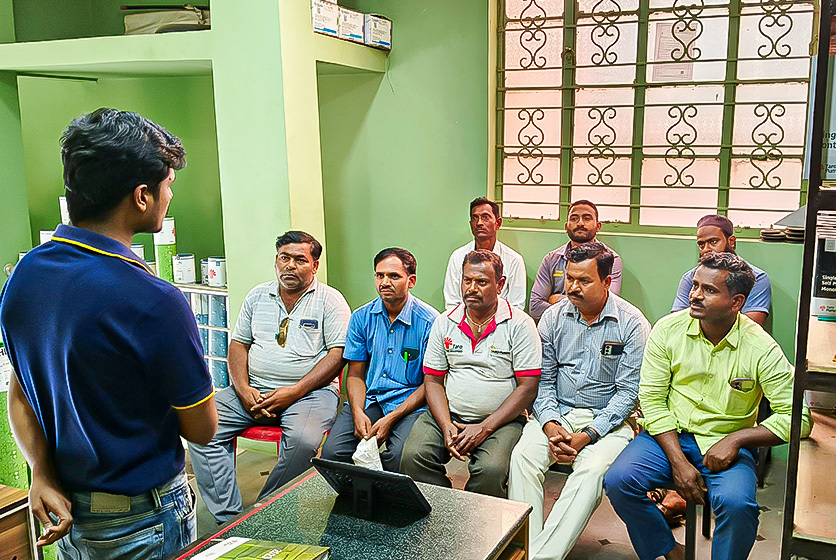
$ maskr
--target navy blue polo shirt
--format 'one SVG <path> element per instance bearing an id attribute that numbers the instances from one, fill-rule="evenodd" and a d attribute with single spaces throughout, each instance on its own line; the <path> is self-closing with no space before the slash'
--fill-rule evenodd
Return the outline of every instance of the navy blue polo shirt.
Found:
<path id="1" fill-rule="evenodd" d="M 72 226 L 60 226 L 50 241 L 30 251 L 16 267 L 0 295 L 0 327 L 17 378 L 44 431 L 61 484 L 68 491 L 96 491 L 132 495 L 143 493 L 169 480 L 184 468 L 184 451 L 180 438 L 176 408 L 187 408 L 202 403 L 213 394 L 212 382 L 203 358 L 203 350 L 193 314 L 179 289 L 153 276 L 129 248 L 110 238 Z"/>

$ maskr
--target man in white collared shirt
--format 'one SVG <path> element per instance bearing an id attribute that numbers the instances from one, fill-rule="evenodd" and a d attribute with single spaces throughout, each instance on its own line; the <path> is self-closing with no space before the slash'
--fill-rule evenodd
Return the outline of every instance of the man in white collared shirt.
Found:
<path id="1" fill-rule="evenodd" d="M 443 291 L 446 311 L 450 311 L 458 304 L 462 302 L 461 284 L 462 278 L 462 266 L 465 256 L 474 250 L 483 249 L 491 251 L 499 256 L 503 264 L 505 282 L 500 296 L 521 310 L 525 308 L 526 294 L 526 273 L 523 257 L 497 239 L 497 233 L 502 223 L 498 204 L 484 197 L 480 197 L 470 202 L 470 226 L 474 240 L 454 251 L 448 262 Z"/>
<path id="2" fill-rule="evenodd" d="M 277 239 L 276 280 L 258 285 L 247 295 L 231 338 L 228 355 L 229 371 L 232 385 L 216 395 L 220 428 L 207 446 L 190 445 L 190 453 L 199 490 L 209 510 L 220 523 L 242 512 L 242 502 L 235 475 L 233 443 L 240 432 L 253 425 L 280 426 L 283 430 L 277 463 L 267 479 L 259 497 L 261 499 L 309 468 L 325 434 L 335 421 L 339 396 L 338 376 L 345 362 L 342 357 L 351 310 L 339 291 L 315 279 L 322 247 L 309 233 L 289 231 Z"/>

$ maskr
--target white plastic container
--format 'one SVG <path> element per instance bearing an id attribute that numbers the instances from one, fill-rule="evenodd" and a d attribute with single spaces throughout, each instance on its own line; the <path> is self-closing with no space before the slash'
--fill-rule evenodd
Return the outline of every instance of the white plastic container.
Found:
<path id="1" fill-rule="evenodd" d="M 208 270 L 207 274 L 208 278 L 208 285 L 215 287 L 225 287 L 227 282 L 226 271 L 226 261 L 224 257 L 208 257 Z"/>
<path id="2" fill-rule="evenodd" d="M 175 283 L 186 284 L 195 283 L 196 279 L 195 260 L 194 254 L 178 254 L 173 256 L 173 275 Z"/>
<path id="3" fill-rule="evenodd" d="M 131 245 L 131 251 L 140 259 L 144 261 L 145 259 L 145 249 L 143 244 L 135 243 Z"/>
<path id="4" fill-rule="evenodd" d="M 39 244 L 43 244 L 50 241 L 55 232 L 54 230 L 40 230 L 39 235 Z"/>
<path id="5" fill-rule="evenodd" d="M 66 197 L 62 196 L 59 199 L 59 205 L 61 220 L 62 225 L 70 225 L 70 219 L 68 207 Z"/>

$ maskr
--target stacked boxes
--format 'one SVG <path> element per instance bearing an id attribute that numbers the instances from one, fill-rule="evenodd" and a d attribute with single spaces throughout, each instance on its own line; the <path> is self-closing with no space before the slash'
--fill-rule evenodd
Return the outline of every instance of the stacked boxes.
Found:
<path id="1" fill-rule="evenodd" d="M 327 0 L 311 0 L 311 7 L 313 28 L 315 32 L 366 45 L 386 50 L 391 50 L 391 42 L 392 24 L 391 20 L 377 14 L 366 14 L 338 6 L 335 1 Z"/>

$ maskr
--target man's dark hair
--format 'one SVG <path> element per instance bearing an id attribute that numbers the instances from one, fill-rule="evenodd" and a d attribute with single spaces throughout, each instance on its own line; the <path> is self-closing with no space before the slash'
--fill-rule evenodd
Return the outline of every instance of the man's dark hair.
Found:
<path id="1" fill-rule="evenodd" d="M 170 169 L 179 170 L 186 166 L 185 151 L 179 139 L 160 126 L 136 113 L 104 108 L 74 119 L 63 133 L 61 140 L 64 171 L 63 175 L 70 218 L 73 223 L 104 219 L 139 185 L 145 184 L 153 197 L 157 198 L 161 184 L 168 176 Z"/>
<path id="2" fill-rule="evenodd" d="M 322 252 L 322 246 L 315 238 L 306 232 L 296 230 L 292 230 L 286 232 L 277 238 L 276 245 L 277 253 L 283 246 L 296 243 L 305 243 L 310 244 L 310 251 L 311 255 L 315 261 L 319 260 Z"/>
<path id="3" fill-rule="evenodd" d="M 408 275 L 415 275 L 417 270 L 417 262 L 414 256 L 407 250 L 400 248 L 388 248 L 380 251 L 374 258 L 374 268 L 382 261 L 392 256 L 397 257 L 401 262 Z"/>
<path id="4" fill-rule="evenodd" d="M 463 271 L 466 264 L 479 264 L 485 262 L 490 263 L 494 269 L 495 279 L 498 283 L 503 276 L 503 264 L 501 258 L 496 254 L 491 251 L 484 249 L 480 249 L 469 252 L 464 258 L 462 266 Z"/>
<path id="5" fill-rule="evenodd" d="M 731 296 L 741 294 L 747 297 L 751 291 L 756 281 L 754 273 L 749 265 L 740 257 L 733 253 L 726 252 L 720 253 L 711 252 L 702 257 L 699 262 L 699 266 L 704 266 L 711 269 L 727 271 L 726 285 Z"/>
<path id="6" fill-rule="evenodd" d="M 585 205 L 590 207 L 594 210 L 596 220 L 599 220 L 599 215 L 598 210 L 596 205 L 590 201 L 585 199 L 582 199 L 575 201 L 570 204 L 567 211 L 567 215 L 571 212 L 573 208 L 579 205 Z"/>
<path id="7" fill-rule="evenodd" d="M 566 258 L 568 262 L 577 263 L 583 262 L 591 259 L 595 259 L 599 278 L 603 281 L 607 276 L 611 275 L 614 262 L 614 254 L 605 246 L 599 242 L 588 242 L 575 247 L 570 248 L 566 253 Z"/>
<path id="8" fill-rule="evenodd" d="M 483 205 L 489 205 L 495 218 L 498 219 L 500 218 L 500 214 L 499 205 L 495 202 L 485 197 L 479 197 L 470 202 L 470 215 L 472 215 L 473 210 L 477 207 Z"/>

